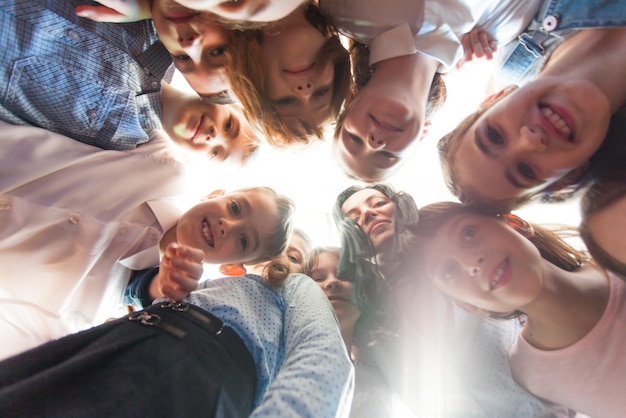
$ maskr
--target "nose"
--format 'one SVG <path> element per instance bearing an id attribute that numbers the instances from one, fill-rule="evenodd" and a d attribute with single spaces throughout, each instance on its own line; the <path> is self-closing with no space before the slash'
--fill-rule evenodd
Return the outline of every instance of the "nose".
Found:
<path id="1" fill-rule="evenodd" d="M 312 94 L 313 90 L 313 83 L 310 81 L 298 81 L 295 85 L 295 93 L 299 96 L 304 98 L 308 98 Z"/>
<path id="2" fill-rule="evenodd" d="M 200 62 L 202 52 L 201 43 L 201 38 L 199 33 L 189 27 L 185 27 L 178 30 L 178 41 L 180 46 L 185 52 L 188 55 L 196 62 Z"/>
<path id="3" fill-rule="evenodd" d="M 218 231 L 221 237 L 225 238 L 237 229 L 238 225 L 237 226 L 237 221 L 233 220 L 230 220 L 226 218 L 220 218 L 218 225 Z"/>
<path id="4" fill-rule="evenodd" d="M 341 288 L 341 284 L 339 279 L 333 274 L 330 274 L 324 284 L 324 288 L 328 290 L 337 290 Z"/>
<path id="5" fill-rule="evenodd" d="M 192 141 L 194 144 L 199 145 L 210 142 L 212 139 L 216 138 L 217 134 L 217 132 L 216 128 L 214 124 L 210 124 L 204 131 L 203 133 L 195 136 Z"/>
<path id="6" fill-rule="evenodd" d="M 472 256 L 466 263 L 466 267 L 468 274 L 472 277 L 478 276 L 480 274 L 481 270 L 481 266 L 484 260 L 484 256 Z"/>
<path id="7" fill-rule="evenodd" d="M 544 131 L 537 127 L 527 125 L 521 127 L 518 144 L 519 148 L 527 151 L 542 152 L 546 150 L 547 145 Z"/>
<path id="8" fill-rule="evenodd" d="M 367 225 L 372 222 L 372 220 L 378 216 L 378 215 L 372 208 L 368 207 L 362 210 L 361 215 L 360 214 L 358 221 L 359 226 L 367 232 Z"/>
<path id="9" fill-rule="evenodd" d="M 368 133 L 368 139 L 367 143 L 369 147 L 373 150 L 378 150 L 383 149 L 386 145 L 386 141 L 381 137 L 380 136 L 376 137 L 375 138 L 374 133 L 370 133 L 369 135 Z"/>

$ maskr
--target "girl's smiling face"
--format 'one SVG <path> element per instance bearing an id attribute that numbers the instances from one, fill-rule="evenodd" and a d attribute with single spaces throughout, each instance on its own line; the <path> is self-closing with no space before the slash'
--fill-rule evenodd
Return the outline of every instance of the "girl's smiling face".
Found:
<path id="1" fill-rule="evenodd" d="M 466 213 L 452 215 L 426 244 L 421 257 L 425 272 L 437 288 L 453 298 L 482 310 L 503 313 L 521 309 L 536 298 L 543 285 L 543 261 L 536 247 L 502 220 L 482 215 Z"/>
<path id="2" fill-rule="evenodd" d="M 227 160 L 237 164 L 241 163 L 249 152 L 248 148 L 255 140 L 255 132 L 239 107 L 233 104 L 225 105 L 217 105 L 208 103 L 198 96 L 171 90 L 167 90 L 172 92 L 168 97 L 168 101 L 163 103 L 163 126 L 172 141 L 195 157 L 199 156 L 211 161 L 222 162 Z M 168 86 L 164 86 L 164 89 L 173 89 Z"/>
<path id="3" fill-rule="evenodd" d="M 170 53 L 175 66 L 183 75 L 191 87 L 200 94 L 209 94 L 218 93 L 229 89 L 229 83 L 225 68 L 225 52 L 230 41 L 228 29 L 218 22 L 212 14 L 190 9 L 170 0 L 163 0 L 153 2 L 152 13 L 153 21 L 161 42 Z"/>
<path id="4" fill-rule="evenodd" d="M 326 40 L 322 33 L 308 22 L 301 7 L 283 21 L 277 23 L 280 29 L 278 33 L 264 32 L 262 47 L 263 68 L 265 89 L 269 98 L 289 124 L 289 119 L 300 120 L 305 126 L 316 127 L 321 126 L 330 116 L 331 110 L 330 106 L 333 95 L 333 86 L 334 70 L 332 62 L 321 63 L 317 61 L 319 51 Z"/>
<path id="5" fill-rule="evenodd" d="M 259 190 L 248 190 L 246 191 L 237 191 L 216 197 L 210 197 L 192 208 L 181 217 L 176 227 L 176 239 L 180 244 L 202 249 L 205 254 L 204 261 L 212 264 L 243 263 L 252 262 L 261 258 L 267 251 L 264 244 L 277 228 L 279 212 L 276 202 L 270 194 Z"/>
<path id="6" fill-rule="evenodd" d="M 504 201 L 540 190 L 576 169 L 583 167 L 601 145 L 607 133 L 610 117 L 609 103 L 606 97 L 595 85 L 583 80 L 564 81 L 551 77 L 544 77 L 519 88 L 501 99 L 482 114 L 479 118 L 458 140 L 452 167 L 456 183 L 460 188 L 491 201 Z"/>

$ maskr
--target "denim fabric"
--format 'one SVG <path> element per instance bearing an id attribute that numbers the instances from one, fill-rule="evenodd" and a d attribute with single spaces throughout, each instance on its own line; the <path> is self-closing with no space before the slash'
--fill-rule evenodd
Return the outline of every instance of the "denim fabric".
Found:
<path id="1" fill-rule="evenodd" d="M 171 63 L 171 57 L 159 41 L 152 22 L 148 20 L 126 24 L 97 23 L 75 15 L 74 7 L 86 1 L 80 0 L 0 0 L 0 32 L 5 37 L 0 55 L 0 119 L 15 124 L 37 126 L 101 148 L 123 150 L 133 148 L 149 139 L 147 133 L 154 128 L 160 128 L 160 82 Z"/>
<path id="2" fill-rule="evenodd" d="M 496 77 L 505 84 L 523 84 L 534 79 L 556 47 L 581 29 L 607 27 L 626 26 L 626 0 L 546 0 L 541 6 L 537 14 L 525 32 L 519 36 L 517 41 L 512 42 L 504 47 L 503 58 L 503 63 Z"/>

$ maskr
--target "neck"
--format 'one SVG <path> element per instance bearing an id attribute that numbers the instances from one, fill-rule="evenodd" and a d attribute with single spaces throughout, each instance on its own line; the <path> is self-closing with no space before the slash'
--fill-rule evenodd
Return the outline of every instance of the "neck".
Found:
<path id="1" fill-rule="evenodd" d="M 623 73 L 626 66 L 626 27 L 617 29 L 595 29 L 583 30 L 565 42 L 556 49 L 543 70 L 537 78 L 548 76 L 556 76 L 564 80 L 569 79 L 585 79 L 596 85 L 607 97 L 612 114 L 626 103 L 626 78 Z"/>
<path id="2" fill-rule="evenodd" d="M 388 83 L 392 81 L 394 86 L 397 86 L 402 95 L 413 101 L 418 108 L 425 109 L 425 104 L 428 98 L 431 84 L 439 66 L 439 62 L 428 56 L 418 53 L 414 54 L 386 59 L 374 64 L 375 71 L 370 82 L 376 79 L 381 79 Z M 412 92 L 408 96 L 406 92 Z"/>
<path id="3" fill-rule="evenodd" d="M 590 265 L 576 272 L 567 272 L 544 260 L 544 280 L 542 290 L 535 300 L 522 309 L 529 316 L 522 334 L 527 341 L 534 346 L 541 349 L 557 349 L 567 347 L 584 337 L 599 321 L 607 306 L 610 288 L 608 278 L 605 273 Z"/>

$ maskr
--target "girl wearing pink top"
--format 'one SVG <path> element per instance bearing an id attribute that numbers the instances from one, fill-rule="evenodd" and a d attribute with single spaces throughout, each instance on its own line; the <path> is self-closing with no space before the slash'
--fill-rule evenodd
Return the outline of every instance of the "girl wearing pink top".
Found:
<path id="1" fill-rule="evenodd" d="M 467 309 L 480 315 L 506 319 L 521 317 L 526 319 L 516 343 L 509 352 L 509 361 L 513 377 L 530 392 L 539 397 L 595 418 L 624 416 L 626 400 L 622 395 L 621 383 L 626 372 L 625 341 L 622 325 L 626 317 L 626 284 L 616 276 L 598 268 L 581 252 L 574 249 L 555 233 L 530 224 L 514 215 L 492 216 L 456 202 L 434 203 L 421 209 L 417 229 L 420 251 L 416 266 L 437 288 Z"/>

